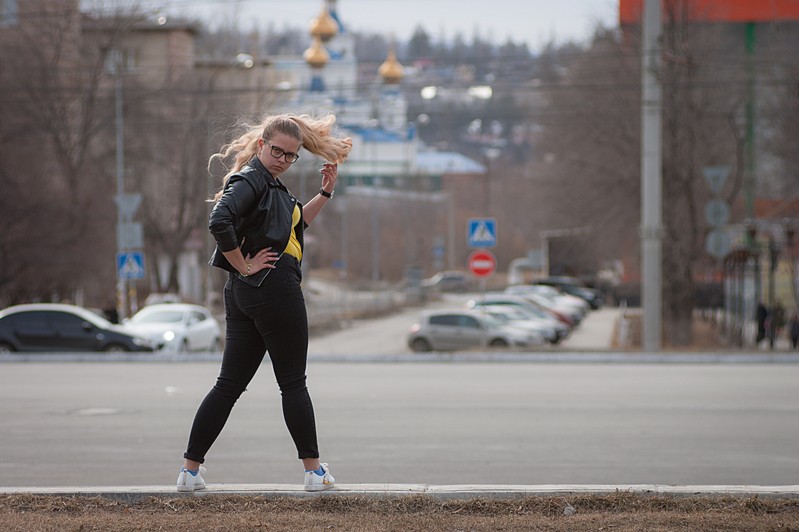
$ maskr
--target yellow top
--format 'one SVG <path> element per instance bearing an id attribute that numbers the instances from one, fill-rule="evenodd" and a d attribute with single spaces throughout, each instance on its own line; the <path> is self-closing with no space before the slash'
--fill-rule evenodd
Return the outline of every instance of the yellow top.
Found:
<path id="1" fill-rule="evenodd" d="M 295 207 L 292 214 L 292 230 L 290 233 L 290 239 L 284 252 L 295 257 L 298 261 L 302 259 L 302 249 L 296 236 L 295 229 L 298 224 L 299 224 L 301 216 L 299 206 L 295 204 Z"/>

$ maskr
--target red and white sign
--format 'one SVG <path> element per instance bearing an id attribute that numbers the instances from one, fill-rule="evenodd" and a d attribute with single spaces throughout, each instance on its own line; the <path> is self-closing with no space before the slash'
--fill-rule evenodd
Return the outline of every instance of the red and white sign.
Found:
<path id="1" fill-rule="evenodd" d="M 469 256 L 467 262 L 468 267 L 472 274 L 478 277 L 487 277 L 493 274 L 496 268 L 496 257 L 489 251 L 481 250 L 472 252 Z"/>

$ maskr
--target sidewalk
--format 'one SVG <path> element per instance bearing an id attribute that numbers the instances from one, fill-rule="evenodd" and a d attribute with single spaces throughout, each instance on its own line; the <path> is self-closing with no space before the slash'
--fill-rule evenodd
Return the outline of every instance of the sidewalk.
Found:
<path id="1" fill-rule="evenodd" d="M 354 496 L 384 498 L 408 496 L 425 496 L 443 500 L 450 499 L 496 499 L 577 495 L 609 495 L 622 492 L 640 495 L 686 497 L 716 496 L 723 497 L 799 498 L 799 485 L 777 486 L 743 485 L 663 485 L 651 484 L 629 485 L 436 485 L 414 484 L 342 484 L 324 492 L 306 492 L 301 485 L 275 484 L 209 484 L 207 489 L 191 493 L 178 493 L 174 486 L 87 486 L 0 488 L 0 496 L 23 495 L 102 497 L 129 502 L 134 502 L 150 497 L 175 497 L 244 495 L 266 497 Z"/>

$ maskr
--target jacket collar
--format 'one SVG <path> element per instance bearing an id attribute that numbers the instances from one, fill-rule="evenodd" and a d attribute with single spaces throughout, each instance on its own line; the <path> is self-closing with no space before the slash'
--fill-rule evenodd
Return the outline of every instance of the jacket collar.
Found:
<path id="1" fill-rule="evenodd" d="M 274 187 L 278 187 L 286 189 L 285 185 L 277 178 L 276 178 L 268 171 L 260 160 L 257 156 L 253 156 L 248 163 L 248 165 L 257 171 L 265 180 L 269 186 Z"/>

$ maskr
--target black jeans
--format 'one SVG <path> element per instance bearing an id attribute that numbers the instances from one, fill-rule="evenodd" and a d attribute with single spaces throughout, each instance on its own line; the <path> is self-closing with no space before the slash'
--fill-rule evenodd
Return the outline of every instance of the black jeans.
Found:
<path id="1" fill-rule="evenodd" d="M 259 287 L 252 287 L 231 274 L 225 287 L 226 341 L 220 373 L 215 385 L 202 402 L 196 414 L 184 458 L 203 463 L 207 452 L 223 428 L 235 403 L 252 379 L 268 350 L 281 393 L 284 419 L 297 449 L 299 458 L 319 458 L 313 406 L 306 385 L 306 369 L 308 338 L 307 316 L 304 298 L 300 287 L 301 272 L 298 260 L 285 253 Z"/>

